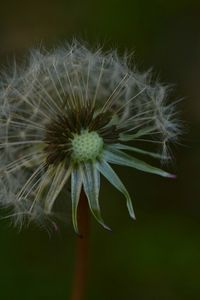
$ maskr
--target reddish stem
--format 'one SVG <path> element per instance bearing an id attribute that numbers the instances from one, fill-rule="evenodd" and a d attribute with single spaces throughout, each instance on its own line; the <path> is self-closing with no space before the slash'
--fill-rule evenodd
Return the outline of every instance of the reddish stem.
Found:
<path id="1" fill-rule="evenodd" d="M 73 286 L 72 291 L 71 300 L 83 300 L 85 299 L 85 295 L 87 278 L 88 260 L 89 240 L 89 210 L 88 205 L 87 198 L 84 192 L 82 190 L 79 202 L 78 211 L 78 220 L 79 230 L 81 234 L 81 236 L 77 236 L 76 241 L 75 265 L 74 274 Z"/>

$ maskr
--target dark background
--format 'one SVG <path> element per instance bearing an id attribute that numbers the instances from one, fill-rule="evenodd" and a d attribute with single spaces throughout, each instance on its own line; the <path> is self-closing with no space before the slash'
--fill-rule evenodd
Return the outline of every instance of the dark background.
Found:
<path id="1" fill-rule="evenodd" d="M 25 53 L 28 48 L 42 44 L 48 47 L 54 47 L 75 37 L 86 41 L 93 45 L 101 44 L 105 49 L 118 48 L 120 53 L 126 50 L 135 52 L 135 59 L 140 70 L 145 70 L 152 67 L 162 82 L 174 84 L 174 99 L 185 97 L 179 106 L 188 129 L 180 142 L 184 145 L 174 148 L 174 170 L 177 174 L 177 180 L 169 180 L 123 168 L 117 168 L 132 195 L 137 218 L 136 222 L 130 221 L 123 197 L 108 184 L 104 182 L 101 194 L 101 202 L 104 218 L 114 231 L 110 234 L 92 220 L 92 229 L 90 247 L 90 269 L 87 299 L 104 300 L 116 299 L 159 300 L 169 300 L 200 299 L 200 1 L 129 0 L 71 1 L 55 1 L 1 1 L 0 24 L 0 61 L 2 66 L 7 65 L 13 54 L 17 57 Z M 70 291 L 73 271 L 75 235 L 69 225 L 60 226 L 60 231 L 49 238 L 47 233 L 33 226 L 19 233 L 5 221 L 0 223 L 0 299 L 21 299 L 68 299 Z"/>

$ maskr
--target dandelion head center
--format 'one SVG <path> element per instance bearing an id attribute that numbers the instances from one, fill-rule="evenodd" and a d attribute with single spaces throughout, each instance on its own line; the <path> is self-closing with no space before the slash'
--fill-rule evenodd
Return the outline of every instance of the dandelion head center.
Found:
<path id="1" fill-rule="evenodd" d="M 95 159 L 101 154 L 103 147 L 103 139 L 99 135 L 97 132 L 93 131 L 90 132 L 86 130 L 85 130 L 78 134 L 74 134 L 72 141 L 71 140 L 72 146 L 72 157 L 74 161 L 78 161 L 78 162 L 91 160 Z"/>

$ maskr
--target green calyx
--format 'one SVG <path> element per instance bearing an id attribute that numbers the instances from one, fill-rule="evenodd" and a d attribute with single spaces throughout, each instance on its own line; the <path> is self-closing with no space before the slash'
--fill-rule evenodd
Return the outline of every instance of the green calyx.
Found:
<path id="1" fill-rule="evenodd" d="M 72 146 L 72 159 L 76 162 L 82 162 L 91 160 L 95 160 L 102 153 L 103 147 L 103 141 L 102 137 L 100 137 L 98 133 L 94 131 L 89 132 L 88 130 L 84 130 L 79 134 L 74 134 L 74 136 L 71 142 Z"/>

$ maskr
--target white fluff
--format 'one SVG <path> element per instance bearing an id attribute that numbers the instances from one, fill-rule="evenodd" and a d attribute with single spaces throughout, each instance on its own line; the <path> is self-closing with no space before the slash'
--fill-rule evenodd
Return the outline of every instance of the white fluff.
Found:
<path id="1" fill-rule="evenodd" d="M 37 49 L 32 50 L 24 65 L 14 71 L 11 76 L 3 75 L 0 93 L 0 149 L 1 153 L 0 158 L 0 202 L 4 207 L 12 204 L 15 210 L 13 214 L 18 222 L 22 220 L 21 216 L 25 215 L 33 219 L 41 219 L 44 213 L 53 214 L 53 209 L 49 201 L 55 196 L 51 186 L 55 174 L 59 170 L 52 170 L 52 166 L 46 170 L 45 155 L 43 151 L 44 146 L 45 126 L 55 115 L 62 114 L 62 105 L 68 106 L 64 102 L 67 96 L 69 105 L 77 105 L 75 98 L 82 103 L 94 103 L 96 115 L 100 110 L 113 112 L 113 118 L 112 122 L 122 129 L 121 141 L 152 141 L 162 146 L 164 151 L 163 158 L 169 156 L 166 150 L 170 141 L 175 142 L 180 132 L 180 127 L 176 117 L 175 105 L 167 103 L 168 88 L 157 83 L 152 83 L 150 72 L 142 74 L 135 70 L 130 70 L 126 57 L 120 58 L 115 50 L 104 54 L 99 48 L 93 52 L 76 41 L 71 44 L 49 51 Z M 48 200 L 43 200 L 39 190 L 41 181 L 47 188 Z"/>

